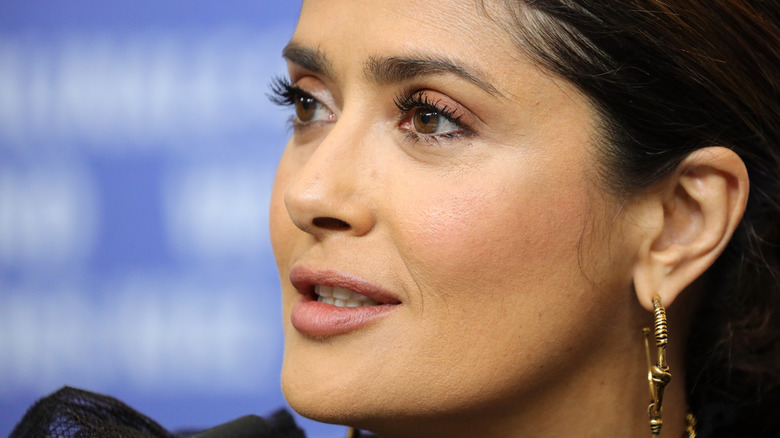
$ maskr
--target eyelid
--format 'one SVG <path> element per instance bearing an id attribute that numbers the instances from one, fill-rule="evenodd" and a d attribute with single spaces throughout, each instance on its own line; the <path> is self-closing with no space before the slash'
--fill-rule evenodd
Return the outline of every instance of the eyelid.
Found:
<path id="1" fill-rule="evenodd" d="M 291 107 L 295 109 L 301 97 L 305 97 L 315 100 L 318 107 L 328 113 L 325 120 L 301 120 L 294 114 L 291 118 L 291 123 L 295 129 L 308 127 L 324 123 L 330 123 L 335 121 L 336 113 L 333 108 L 332 98 L 329 91 L 317 78 L 309 77 L 300 78 L 294 82 L 286 77 L 275 77 L 270 85 L 271 91 L 270 100 L 279 105 Z"/>
<path id="2" fill-rule="evenodd" d="M 335 113 L 338 108 L 336 99 L 331 90 L 332 81 L 329 78 L 327 72 L 321 72 L 310 70 L 292 60 L 287 60 L 288 70 L 288 77 L 293 85 L 307 92 Z M 322 95 L 327 93 L 327 96 Z"/>
<path id="3" fill-rule="evenodd" d="M 431 108 L 435 110 L 443 117 L 460 128 L 460 131 L 437 134 L 411 134 L 430 139 L 453 137 L 453 135 L 462 136 L 470 136 L 474 135 L 473 125 L 478 119 L 465 107 L 442 93 L 436 91 L 424 89 L 408 90 L 396 96 L 394 100 L 395 105 L 401 113 L 400 118 L 401 123 L 405 123 L 413 115 L 413 111 L 420 108 Z"/>
<path id="4" fill-rule="evenodd" d="M 334 99 L 329 89 L 320 79 L 310 76 L 305 76 L 293 82 L 293 86 L 306 93 L 328 108 L 334 115 L 336 111 Z"/>

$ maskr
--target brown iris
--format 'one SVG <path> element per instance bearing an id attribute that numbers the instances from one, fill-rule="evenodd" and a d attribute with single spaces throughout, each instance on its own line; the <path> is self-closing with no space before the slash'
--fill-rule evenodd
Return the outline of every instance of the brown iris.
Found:
<path id="1" fill-rule="evenodd" d="M 412 117 L 415 130 L 422 134 L 434 134 L 437 132 L 440 122 L 440 115 L 438 112 L 424 109 L 418 109 Z"/>
<path id="2" fill-rule="evenodd" d="M 295 104 L 296 117 L 301 121 L 306 122 L 311 120 L 314 118 L 318 103 L 315 99 L 309 96 L 301 96 L 296 99 Z"/>

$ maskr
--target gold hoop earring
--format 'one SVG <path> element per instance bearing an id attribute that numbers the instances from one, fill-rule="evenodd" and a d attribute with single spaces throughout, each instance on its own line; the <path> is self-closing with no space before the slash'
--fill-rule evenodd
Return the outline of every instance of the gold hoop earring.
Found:
<path id="1" fill-rule="evenodd" d="M 664 389 L 671 379 L 671 375 L 666 359 L 666 348 L 668 340 L 667 321 L 665 309 L 661 304 L 660 297 L 656 294 L 653 298 L 654 327 L 653 331 L 657 350 L 656 364 L 652 363 L 649 344 L 650 328 L 644 328 L 645 345 L 648 368 L 648 377 L 651 401 L 648 407 L 649 422 L 651 431 L 651 438 L 658 438 L 663 424 L 662 415 L 662 404 Z"/>

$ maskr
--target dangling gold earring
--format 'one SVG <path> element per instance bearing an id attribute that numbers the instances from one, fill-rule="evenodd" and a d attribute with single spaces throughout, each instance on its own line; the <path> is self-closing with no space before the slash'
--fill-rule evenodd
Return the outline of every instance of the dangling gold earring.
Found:
<path id="1" fill-rule="evenodd" d="M 655 364 L 652 363 L 649 344 L 650 328 L 643 329 L 648 367 L 648 377 L 651 401 L 648 409 L 650 429 L 652 438 L 658 438 L 663 424 L 662 417 L 662 402 L 664 389 L 671 379 L 671 375 L 669 369 L 666 359 L 666 349 L 668 338 L 666 313 L 664 308 L 661 304 L 660 297 L 656 294 L 653 298 L 654 318 L 654 334 L 657 351 L 657 360 Z"/>

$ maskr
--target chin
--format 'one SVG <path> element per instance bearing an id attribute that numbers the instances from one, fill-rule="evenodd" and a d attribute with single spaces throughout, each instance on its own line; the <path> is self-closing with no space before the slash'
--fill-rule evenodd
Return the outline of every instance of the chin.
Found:
<path id="1" fill-rule="evenodd" d="M 282 391 L 289 406 L 297 413 L 307 418 L 324 423 L 350 425 L 355 427 L 366 428 L 368 423 L 371 423 L 367 417 L 370 411 L 377 412 L 365 403 L 355 399 L 355 392 L 348 384 L 331 380 L 328 383 L 327 378 L 305 375 L 294 367 L 285 364 L 282 371 L 281 381 Z M 306 374 L 312 374 L 310 372 L 302 371 Z M 322 372 L 321 374 L 335 374 Z"/>
<path id="2" fill-rule="evenodd" d="M 379 342 L 383 336 L 381 327 L 364 328 L 347 334 L 329 337 L 318 338 L 302 334 L 290 324 L 288 316 L 285 328 L 285 346 L 281 377 L 281 385 L 285 398 L 292 409 L 307 418 L 327 423 L 354 424 L 383 412 L 391 411 L 393 397 L 405 383 L 396 377 L 404 374 L 403 367 L 387 357 L 400 359 L 395 342 Z"/>
<path id="3" fill-rule="evenodd" d="M 322 341 L 324 349 L 318 349 L 316 345 L 299 345 L 302 344 L 315 344 L 319 342 L 309 340 L 294 332 L 290 337 L 299 339 L 294 340 L 288 339 L 281 374 L 281 387 L 286 400 L 290 407 L 302 416 L 321 422 L 342 424 L 353 415 L 355 407 L 361 405 L 354 400 L 356 391 L 353 373 L 344 364 L 332 363 L 334 358 L 322 357 L 323 350 L 327 350 L 328 341 Z"/>
<path id="4" fill-rule="evenodd" d="M 345 340 L 311 340 L 295 333 L 288 342 L 281 374 L 281 385 L 286 401 L 293 410 L 306 418 L 325 423 L 346 425 L 372 431 L 384 430 L 399 419 L 409 416 L 416 408 L 410 403 L 398 403 L 398 399 L 408 401 L 408 397 L 399 397 L 399 388 L 404 384 L 394 385 L 393 372 L 383 376 L 375 366 L 363 367 L 368 363 L 360 363 L 360 356 L 366 356 L 364 348 L 362 355 L 352 354 L 355 350 L 336 347 L 332 344 Z"/>

